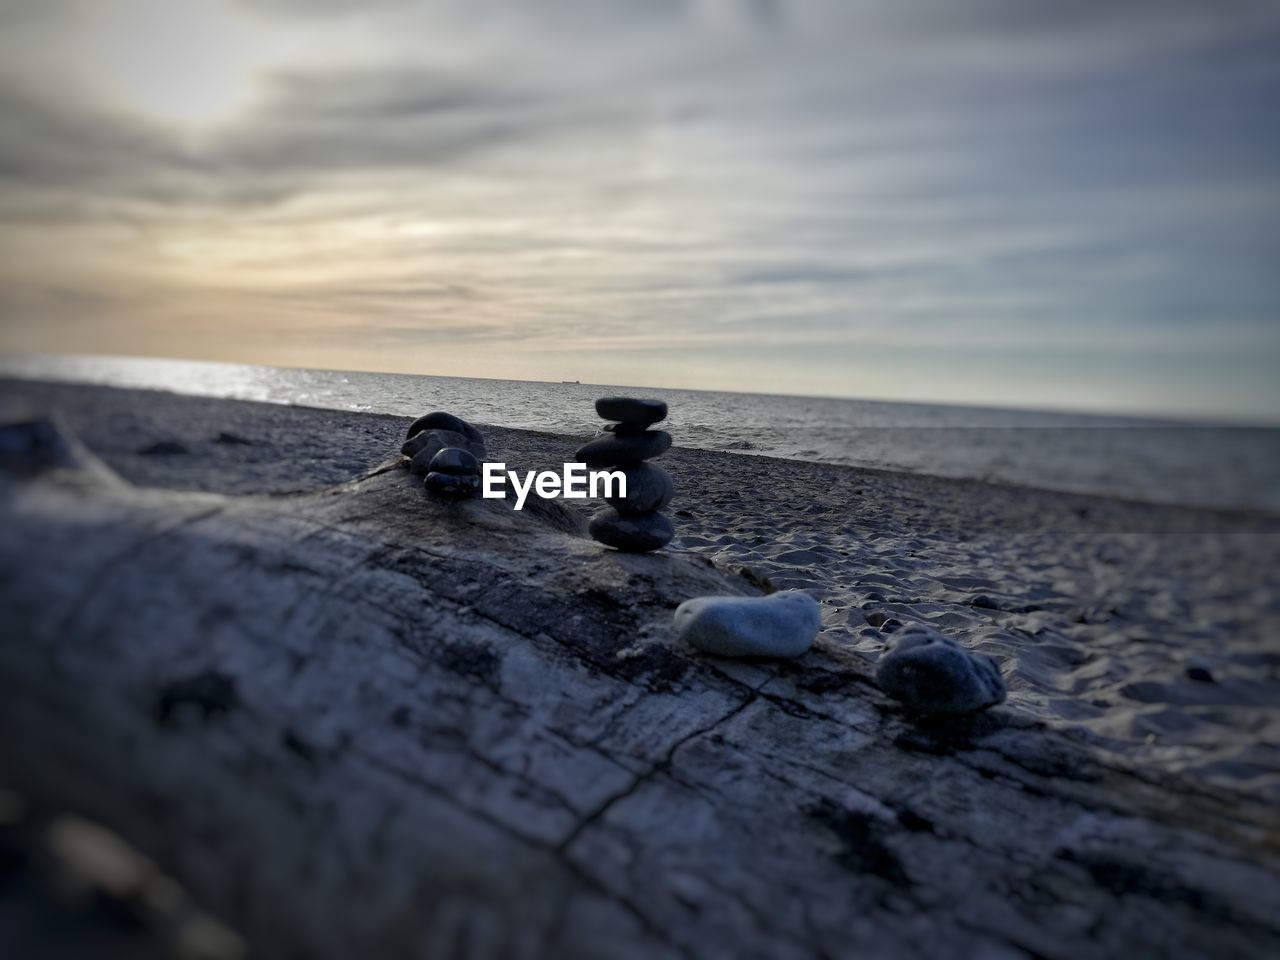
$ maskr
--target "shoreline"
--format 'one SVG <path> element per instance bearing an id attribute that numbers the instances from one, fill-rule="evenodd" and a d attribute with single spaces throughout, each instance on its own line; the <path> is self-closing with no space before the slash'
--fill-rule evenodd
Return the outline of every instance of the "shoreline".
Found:
<path id="1" fill-rule="evenodd" d="M 1264 526 L 1266 532 L 1280 529 L 1280 512 L 1257 508 L 1233 508 L 1142 499 L 1125 496 L 1042 486 L 1006 480 L 949 475 L 920 470 L 880 466 L 846 464 L 744 450 L 721 450 L 680 444 L 679 427 L 675 426 L 675 448 L 686 453 L 774 461 L 814 468 L 862 473 L 889 478 L 918 478 L 922 481 L 971 487 L 976 496 L 983 490 L 1022 492 L 1032 496 L 1041 495 L 1079 502 L 1082 507 L 1091 503 L 1116 505 L 1125 509 L 1215 518 L 1232 527 L 1257 523 Z M 301 403 L 221 397 L 149 387 L 138 387 L 14 376 L 0 371 L 0 404 L 4 403 L 6 396 L 43 395 L 65 389 L 73 391 L 112 391 L 123 395 L 139 394 L 178 398 L 188 401 L 287 409 L 324 416 L 355 417 L 407 423 L 412 418 L 402 414 L 319 406 Z M 571 453 L 586 437 L 550 431 L 494 425 L 476 421 L 487 432 L 539 438 L 549 444 L 559 444 Z M 1247 425 L 1225 425 L 1223 429 L 1255 429 Z"/>
<path id="2" fill-rule="evenodd" d="M 625 391 L 636 396 L 661 391 L 703 394 L 734 394 L 789 400 L 839 401 L 925 409 L 941 407 L 957 410 L 1000 415 L 1018 414 L 1071 417 L 1107 422 L 1137 421 L 1139 425 L 1157 427 L 1280 429 L 1280 419 L 1239 415 L 1235 417 L 1185 414 L 1168 415 L 1156 411 L 1102 412 L 1084 408 L 1023 406 L 882 398 L 828 394 L 800 394 L 653 385 L 592 383 L 579 380 L 526 380 L 468 375 L 459 377 L 447 374 L 279 365 L 130 354 L 16 353 L 7 356 L 38 361 L 81 360 L 135 361 L 161 363 L 177 362 L 213 366 L 243 367 L 266 371 L 285 370 L 331 374 L 351 374 L 374 376 L 389 374 L 433 380 L 465 379 L 501 383 L 533 384 L 543 386 L 570 385 Z M 0 364 L 0 379 L 24 379 L 82 385 L 115 386 L 124 389 L 152 389 L 145 387 L 67 380 L 53 381 L 42 375 L 23 376 Z M 215 399 L 241 399 L 189 393 Z"/>

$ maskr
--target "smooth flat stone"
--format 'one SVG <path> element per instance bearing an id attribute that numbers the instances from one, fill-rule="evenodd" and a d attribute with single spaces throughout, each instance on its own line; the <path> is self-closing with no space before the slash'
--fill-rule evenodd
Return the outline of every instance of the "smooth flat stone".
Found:
<path id="1" fill-rule="evenodd" d="M 637 434 L 627 435 L 610 435 L 593 440 L 578 449 L 575 455 L 576 460 L 590 467 L 627 466 L 657 457 L 670 448 L 672 440 L 669 434 L 664 431 L 646 431 Z"/>
<path id="2" fill-rule="evenodd" d="M 626 479 L 626 497 L 607 497 L 605 501 L 623 516 L 632 516 L 660 510 L 669 504 L 674 495 L 675 489 L 673 480 L 665 470 L 648 464 L 640 464 L 622 469 Z"/>
<path id="3" fill-rule="evenodd" d="M 625 552 L 648 552 L 656 550 L 667 544 L 674 536 L 674 528 L 667 516 L 661 513 L 651 513 L 639 516 L 623 517 L 609 507 L 594 514 L 587 527 L 592 538 L 601 543 Z"/>
<path id="4" fill-rule="evenodd" d="M 790 658 L 800 656 L 810 648 L 821 625 L 821 613 L 818 603 L 806 593 L 792 590 L 779 592 L 765 597 L 700 597 L 685 601 L 675 611 L 673 622 L 677 638 L 704 652 L 727 657 L 759 657 Z"/>
<path id="5" fill-rule="evenodd" d="M 973 653 L 932 628 L 916 624 L 901 628 L 890 641 L 877 667 L 876 682 L 884 691 L 916 712 L 935 714 L 964 714 L 987 708 L 1003 701 L 1006 696 L 1006 685 L 995 661 L 987 656 Z"/>
<path id="6" fill-rule="evenodd" d="M 446 447 L 435 454 L 429 465 L 429 473 L 442 473 L 461 476 L 478 476 L 480 472 L 480 465 L 478 460 L 466 449 L 454 447 Z"/>
<path id="7" fill-rule="evenodd" d="M 641 427 L 645 427 L 665 419 L 669 410 L 666 402 L 660 400 L 623 397 L 603 397 L 595 402 L 596 413 L 603 419 L 616 421 Z"/>
<path id="8" fill-rule="evenodd" d="M 430 493 L 448 499 L 461 499 L 471 497 L 479 493 L 481 486 L 481 479 L 479 475 L 460 475 L 438 472 L 429 472 L 424 481 L 424 487 Z"/>
<path id="9" fill-rule="evenodd" d="M 423 431 L 435 429 L 447 430 L 467 436 L 467 429 L 469 425 L 462 419 L 446 412 L 436 411 L 418 418 L 409 427 L 406 434 L 406 440 L 411 439 Z"/>

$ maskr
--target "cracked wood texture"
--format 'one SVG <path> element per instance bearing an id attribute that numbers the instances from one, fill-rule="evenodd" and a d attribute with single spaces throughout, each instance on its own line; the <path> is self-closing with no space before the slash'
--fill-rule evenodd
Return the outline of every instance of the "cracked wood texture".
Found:
<path id="1" fill-rule="evenodd" d="M 503 502 L 434 503 L 398 468 L 320 493 L 266 497 L 181 493 L 106 482 L 94 471 L 60 469 L 5 482 L 0 494 L 0 601 L 6 619 L 0 653 L 0 782 L 51 809 L 76 811 L 110 827 L 151 856 L 248 941 L 255 955 L 278 957 L 949 957 L 1280 956 L 1276 813 L 1202 786 L 1105 766 L 1081 744 L 1005 711 L 950 723 L 914 724 L 875 688 L 862 658 L 821 642 L 798 662 L 741 664 L 673 648 L 667 630 L 673 608 L 689 595 L 756 592 L 755 585 L 691 555 L 622 556 L 581 537 L 571 516 L 552 509 L 514 514 Z"/>

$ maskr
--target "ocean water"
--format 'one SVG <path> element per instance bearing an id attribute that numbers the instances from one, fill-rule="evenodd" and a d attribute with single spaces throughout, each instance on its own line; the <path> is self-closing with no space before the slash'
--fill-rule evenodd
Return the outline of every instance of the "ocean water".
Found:
<path id="1" fill-rule="evenodd" d="M 740 393 L 334 371 L 156 359 L 74 356 L 0 356 L 0 375 L 156 389 L 200 395 L 413 416 L 435 409 L 449 410 L 477 423 L 591 437 L 601 424 L 592 407 L 595 397 L 616 393 L 663 397 L 672 410 L 665 424 L 679 446 L 967 478 L 1156 502 L 1280 513 L 1280 428 L 1190 423 L 1139 418 Z"/>

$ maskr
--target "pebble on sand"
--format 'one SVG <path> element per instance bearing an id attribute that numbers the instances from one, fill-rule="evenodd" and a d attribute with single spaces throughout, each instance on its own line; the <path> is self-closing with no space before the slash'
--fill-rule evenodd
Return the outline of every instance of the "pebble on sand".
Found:
<path id="1" fill-rule="evenodd" d="M 764 597 L 700 597 L 685 601 L 674 612 L 674 627 L 677 638 L 704 652 L 727 657 L 759 657 L 788 658 L 800 656 L 810 648 L 822 623 L 819 604 L 809 594 L 799 591 L 783 591 Z"/>
<path id="2" fill-rule="evenodd" d="M 661 513 L 655 512 L 639 516 L 622 516 L 610 508 L 605 508 L 592 516 L 588 526 L 589 535 L 598 542 L 625 552 L 647 552 L 659 549 L 674 537 L 674 528 L 669 518 Z"/>
<path id="3" fill-rule="evenodd" d="M 917 624 L 906 627 L 895 634 L 877 668 L 876 681 L 883 690 L 913 711 L 931 714 L 962 714 L 974 712 L 1000 703 L 1006 698 L 1006 687 L 995 660 L 984 655 L 974 654 L 932 628 Z"/>

